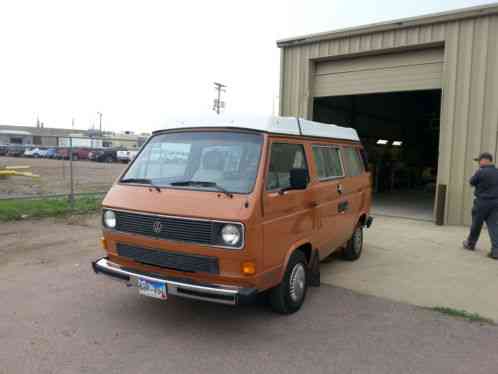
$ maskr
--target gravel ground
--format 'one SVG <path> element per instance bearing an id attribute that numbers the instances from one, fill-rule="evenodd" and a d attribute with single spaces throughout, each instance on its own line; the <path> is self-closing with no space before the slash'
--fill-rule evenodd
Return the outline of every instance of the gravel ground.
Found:
<path id="1" fill-rule="evenodd" d="M 36 179 L 21 177 L 13 177 L 4 179 L 0 179 L 0 198 L 7 197 L 12 197 L 69 193 L 70 189 L 70 172 L 69 161 L 65 160 L 25 158 L 0 157 L 0 166 L 29 166 L 32 173 L 40 175 L 40 179 Z M 108 189 L 123 170 L 126 165 L 121 163 L 100 163 L 88 161 L 75 161 L 73 164 L 73 171 L 75 187 L 75 192 L 104 192 Z"/>
<path id="2" fill-rule="evenodd" d="M 0 225 L 0 373 L 219 373 L 452 373 L 496 373 L 498 365 L 498 328 L 448 317 L 423 309 L 370 296 L 361 295 L 345 289 L 325 285 L 311 290 L 303 310 L 291 316 L 274 315 L 265 304 L 237 308 L 179 299 L 164 302 L 139 296 L 135 290 L 91 273 L 90 261 L 100 255 L 98 217 L 90 216 L 59 220 L 26 221 Z"/>

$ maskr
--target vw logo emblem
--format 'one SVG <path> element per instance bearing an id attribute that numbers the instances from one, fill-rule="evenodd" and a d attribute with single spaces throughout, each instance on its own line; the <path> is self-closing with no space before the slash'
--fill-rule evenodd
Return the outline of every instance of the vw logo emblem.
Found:
<path id="1" fill-rule="evenodd" d="M 158 234 L 160 233 L 162 229 L 162 225 L 161 222 L 157 221 L 155 222 L 154 222 L 152 227 L 154 232 L 154 233 Z"/>

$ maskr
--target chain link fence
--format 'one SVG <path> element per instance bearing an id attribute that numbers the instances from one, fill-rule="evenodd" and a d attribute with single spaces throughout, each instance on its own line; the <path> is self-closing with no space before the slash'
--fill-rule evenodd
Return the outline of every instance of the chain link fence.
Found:
<path id="1" fill-rule="evenodd" d="M 44 137 L 45 144 L 57 144 L 57 146 L 24 144 L 0 144 L 0 169 L 20 167 L 19 171 L 28 171 L 39 176 L 35 178 L 20 176 L 12 176 L 0 177 L 0 200 L 27 198 L 56 197 L 67 197 L 71 202 L 77 195 L 104 194 L 111 186 L 137 152 L 140 144 L 132 139 L 127 139 L 127 144 L 122 140 L 118 146 L 113 147 L 108 138 L 66 137 Z"/>

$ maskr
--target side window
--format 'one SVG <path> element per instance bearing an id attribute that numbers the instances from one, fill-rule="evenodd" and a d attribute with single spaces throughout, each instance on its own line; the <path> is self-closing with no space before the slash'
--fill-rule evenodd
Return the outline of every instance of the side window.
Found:
<path id="1" fill-rule="evenodd" d="M 344 161 L 347 167 L 348 173 L 351 176 L 357 176 L 361 174 L 365 171 L 363 161 L 360 157 L 359 151 L 355 148 L 351 147 L 344 147 L 342 151 Z"/>
<path id="2" fill-rule="evenodd" d="M 369 171 L 369 165 L 368 156 L 365 149 L 362 148 L 360 151 L 360 154 L 363 162 L 364 168 L 365 171 Z"/>
<path id="3" fill-rule="evenodd" d="M 315 161 L 317 168 L 317 172 L 320 180 L 342 177 L 344 175 L 339 154 L 339 149 L 334 147 L 329 146 L 325 146 L 313 145 L 313 153 Z"/>
<path id="4" fill-rule="evenodd" d="M 305 153 L 303 145 L 299 144 L 277 143 L 273 143 L 271 146 L 269 170 L 266 185 L 267 190 L 286 188 L 290 186 L 290 171 L 294 168 L 302 168 L 307 169 Z"/>

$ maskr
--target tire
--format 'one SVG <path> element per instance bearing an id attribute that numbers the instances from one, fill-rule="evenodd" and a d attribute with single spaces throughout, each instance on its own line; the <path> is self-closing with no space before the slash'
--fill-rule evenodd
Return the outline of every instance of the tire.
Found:
<path id="1" fill-rule="evenodd" d="M 290 257 L 282 282 L 276 287 L 271 290 L 269 295 L 272 308 L 275 312 L 282 314 L 290 314 L 299 310 L 304 302 L 306 296 L 308 284 L 308 271 L 305 254 L 297 249 Z"/>
<path id="2" fill-rule="evenodd" d="M 343 251 L 342 256 L 345 260 L 352 261 L 359 259 L 362 253 L 363 247 L 363 227 L 360 223 L 356 228 L 350 240 L 348 241 L 346 246 Z"/>

